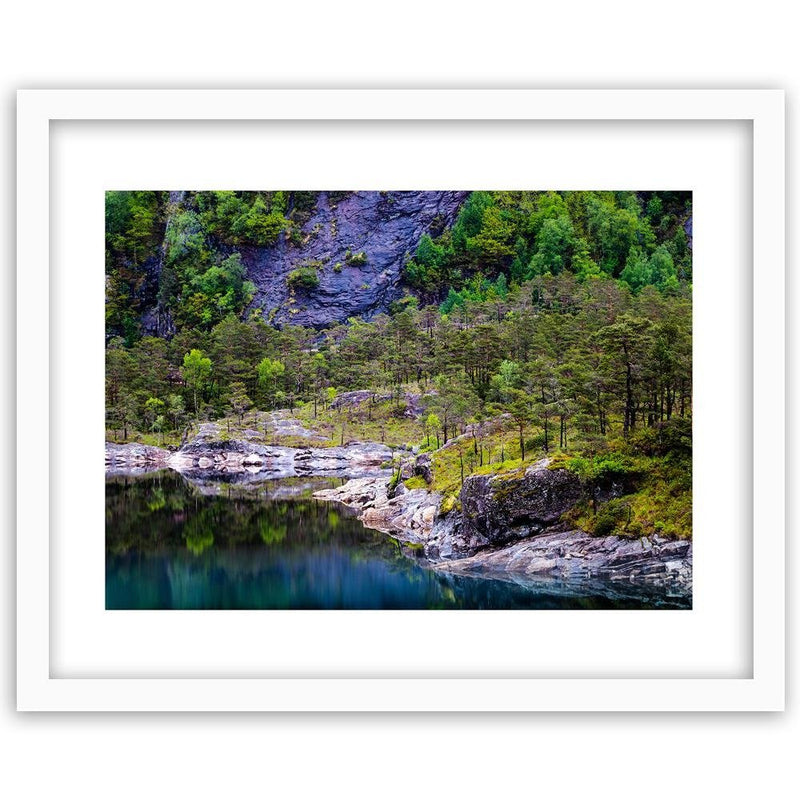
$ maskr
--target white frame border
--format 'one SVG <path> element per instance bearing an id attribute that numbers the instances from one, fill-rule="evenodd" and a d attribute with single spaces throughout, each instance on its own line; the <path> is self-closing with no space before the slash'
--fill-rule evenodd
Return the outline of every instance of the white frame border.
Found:
<path id="1" fill-rule="evenodd" d="M 785 324 L 784 313 L 785 257 L 784 92 L 775 90 L 25 90 L 18 92 L 17 158 L 17 387 L 18 433 L 24 432 L 26 445 L 17 451 L 17 706 L 19 710 L 103 711 L 774 711 L 785 708 Z M 41 457 L 49 452 L 49 377 L 49 318 L 38 313 L 43 291 L 49 297 L 50 122 L 56 120 L 747 120 L 753 123 L 753 270 L 760 278 L 753 282 L 753 419 L 768 415 L 773 421 L 770 436 L 754 437 L 753 529 L 753 677 L 744 679 L 397 679 L 312 678 L 306 679 L 54 679 L 50 677 L 49 552 L 49 472 Z"/>

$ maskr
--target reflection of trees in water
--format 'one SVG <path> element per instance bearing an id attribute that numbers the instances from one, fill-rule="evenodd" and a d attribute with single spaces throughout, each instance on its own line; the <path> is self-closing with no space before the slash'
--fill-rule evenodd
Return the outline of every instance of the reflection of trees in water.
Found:
<path id="1" fill-rule="evenodd" d="M 259 527 L 260 537 L 265 545 L 273 545 L 281 543 L 286 539 L 287 533 L 287 528 L 285 524 L 281 523 L 276 523 L 268 519 L 262 519 L 259 523 Z"/>
<path id="2" fill-rule="evenodd" d="M 391 538 L 366 528 L 348 512 L 333 508 L 330 504 L 302 498 L 309 481 L 278 480 L 265 493 L 240 496 L 202 494 L 175 472 L 167 471 L 135 477 L 117 477 L 107 480 L 106 499 L 106 548 L 109 553 L 124 553 L 129 551 L 152 552 L 171 546 L 185 547 L 195 554 L 204 553 L 209 547 L 262 546 L 306 549 L 323 546 L 332 541 L 346 548 L 361 547 L 383 551 L 390 558 L 398 547 Z M 295 485 L 300 495 L 292 499 L 291 493 Z"/>
<path id="3" fill-rule="evenodd" d="M 652 608 L 665 600 L 659 593 L 624 584 L 585 585 L 519 576 L 503 580 L 438 573 L 420 566 L 409 548 L 388 536 L 366 528 L 348 512 L 330 504 L 302 499 L 273 499 L 292 491 L 292 482 L 283 483 L 258 499 L 201 494 L 174 472 L 108 480 L 106 494 L 107 608 L 410 608 L 446 609 L 461 608 Z"/>
<path id="4" fill-rule="evenodd" d="M 205 510 L 189 518 L 184 527 L 184 535 L 187 549 L 191 551 L 196 556 L 201 554 L 214 543 L 214 528 L 215 522 L 212 515 L 208 514 Z"/>

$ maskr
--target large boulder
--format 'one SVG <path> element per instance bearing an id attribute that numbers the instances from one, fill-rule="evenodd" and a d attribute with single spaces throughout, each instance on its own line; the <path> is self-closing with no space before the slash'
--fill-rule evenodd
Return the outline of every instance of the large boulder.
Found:
<path id="1" fill-rule="evenodd" d="M 462 514 L 462 535 L 475 542 L 475 546 L 494 546 L 534 535 L 552 526 L 584 496 L 584 487 L 576 475 L 564 469 L 550 470 L 548 459 L 543 459 L 528 467 L 508 474 L 470 476 L 465 479 L 460 494 Z"/>

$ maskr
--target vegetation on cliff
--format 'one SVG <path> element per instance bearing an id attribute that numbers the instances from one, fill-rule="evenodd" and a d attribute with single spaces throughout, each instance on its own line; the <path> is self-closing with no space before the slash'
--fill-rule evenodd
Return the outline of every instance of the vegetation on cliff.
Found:
<path id="1" fill-rule="evenodd" d="M 546 454 L 558 456 L 553 466 L 569 469 L 600 487 L 616 480 L 625 495 L 581 508 L 574 521 L 589 531 L 691 535 L 691 249 L 684 226 L 691 212 L 690 195 L 676 192 L 474 192 L 451 225 L 422 238 L 405 265 L 406 295 L 367 320 L 354 318 L 321 330 L 292 325 L 270 326 L 268 316 L 245 313 L 253 290 L 236 247 L 258 246 L 298 229 L 295 218 L 313 203 L 313 193 L 197 193 L 193 211 L 170 216 L 168 193 L 109 193 L 107 200 L 107 437 L 178 443 L 189 423 L 228 416 L 239 429 L 273 409 L 286 409 L 331 444 L 370 439 L 432 452 L 432 484 L 452 507 L 466 475 L 484 472 L 511 472 Z M 142 335 L 139 317 L 154 263 L 161 264 L 157 293 L 174 320 L 175 332 L 168 339 Z M 297 291 L 315 292 L 316 266 L 305 265 L 292 280 Z M 362 390 L 359 402 L 344 400 L 342 393 Z M 368 260 L 363 251 L 354 251 L 348 264 Z"/>

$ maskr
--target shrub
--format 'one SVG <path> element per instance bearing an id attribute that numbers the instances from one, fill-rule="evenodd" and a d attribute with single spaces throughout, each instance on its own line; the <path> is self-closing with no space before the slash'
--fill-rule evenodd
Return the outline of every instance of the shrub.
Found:
<path id="1" fill-rule="evenodd" d="M 366 252 L 362 251 L 354 254 L 349 250 L 347 250 L 345 256 L 345 260 L 348 265 L 358 266 L 366 264 L 368 260 Z"/>
<path id="2" fill-rule="evenodd" d="M 631 521 L 632 511 L 630 503 L 620 498 L 621 499 L 613 499 L 604 504 L 597 513 L 593 533 L 597 536 L 605 536 L 617 533 L 624 536 Z M 616 530 L 621 527 L 622 530 Z"/>
<path id="3" fill-rule="evenodd" d="M 308 267 L 301 267 L 290 272 L 287 277 L 287 284 L 291 287 L 303 289 L 313 289 L 319 287 L 319 278 L 315 269 Z"/>
<path id="4" fill-rule="evenodd" d="M 637 475 L 640 471 L 632 459 L 615 452 L 611 452 L 595 456 L 591 459 L 580 457 L 569 458 L 566 462 L 566 467 L 584 480 L 597 481 L 612 480 Z"/>

